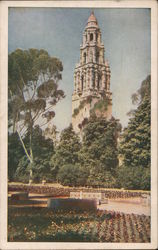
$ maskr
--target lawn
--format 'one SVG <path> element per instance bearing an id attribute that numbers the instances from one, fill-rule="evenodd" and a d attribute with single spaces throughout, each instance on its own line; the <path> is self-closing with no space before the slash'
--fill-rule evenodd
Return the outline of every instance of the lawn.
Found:
<path id="1" fill-rule="evenodd" d="M 150 242 L 150 217 L 143 215 L 126 214 L 109 211 L 96 211 L 98 212 L 91 211 L 87 212 L 71 211 L 54 211 L 47 208 L 32 207 L 28 208 L 9 207 L 8 212 L 8 241 L 25 242 L 96 242 L 135 242 L 139 243 L 144 242 Z"/>

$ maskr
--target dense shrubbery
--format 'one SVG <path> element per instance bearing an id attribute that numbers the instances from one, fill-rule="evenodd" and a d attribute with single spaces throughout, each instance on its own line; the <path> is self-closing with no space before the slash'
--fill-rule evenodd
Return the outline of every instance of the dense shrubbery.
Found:
<path id="1" fill-rule="evenodd" d="M 41 241 L 60 242 L 122 242 L 126 242 L 141 243 L 150 242 L 150 216 L 140 215 L 118 213 L 113 211 L 81 212 L 71 211 L 67 212 L 61 211 L 57 211 L 55 212 L 46 208 L 9 208 L 8 225 L 8 241 L 18 241 L 16 242 L 25 241 L 35 241 L 43 242 Z"/>
<path id="2" fill-rule="evenodd" d="M 18 166 L 19 162 L 23 156 L 23 149 L 20 141 L 18 137 L 17 133 L 9 134 L 8 132 L 8 179 L 11 181 L 15 180 L 14 179 L 14 175 Z"/>
<path id="3" fill-rule="evenodd" d="M 33 142 L 32 145 L 32 149 L 34 153 L 34 161 L 32 165 L 30 166 L 30 162 L 25 154 L 23 149 L 19 141 L 18 136 L 17 137 L 16 135 L 16 140 L 11 138 L 15 138 L 14 134 L 9 135 L 9 166 L 10 172 L 8 172 L 13 174 L 11 175 L 10 173 L 10 180 L 20 181 L 24 182 L 28 182 L 29 180 L 29 176 L 30 168 L 31 166 L 33 173 L 35 183 L 36 182 L 38 182 L 42 180 L 42 179 L 53 180 L 50 167 L 50 160 L 54 151 L 53 141 L 49 139 L 47 139 L 43 136 L 42 131 L 38 126 L 36 126 L 32 133 Z M 29 133 L 25 136 L 24 140 L 26 147 L 29 152 Z M 14 168 L 14 172 L 12 171 L 11 173 L 12 165 Z M 16 160 L 16 162 L 10 160 L 12 159 L 12 158 Z M 18 157 L 19 155 L 20 153 L 20 157 Z M 14 155 L 13 153 L 14 150 Z"/>
<path id="4" fill-rule="evenodd" d="M 145 168 L 141 166 L 139 167 L 137 166 L 133 167 L 121 166 L 118 172 L 117 181 L 118 188 L 119 187 L 123 187 L 126 189 L 131 189 L 140 190 L 138 189 L 145 190 L 150 190 L 150 168 Z"/>
<path id="5" fill-rule="evenodd" d="M 87 180 L 87 174 L 81 166 L 77 164 L 74 165 L 70 164 L 66 164 L 68 165 L 64 165 L 59 169 L 57 177 L 57 180 L 64 185 L 73 186 L 85 186 L 85 184 Z"/>

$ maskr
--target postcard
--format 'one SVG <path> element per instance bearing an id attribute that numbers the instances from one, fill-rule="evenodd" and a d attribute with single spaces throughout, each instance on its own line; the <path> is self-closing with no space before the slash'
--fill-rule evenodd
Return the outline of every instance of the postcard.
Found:
<path id="1" fill-rule="evenodd" d="M 157 28 L 157 1 L 0 1 L 0 32 L 1 38 L 0 59 L 0 119 L 0 134 L 1 146 L 0 153 L 1 169 L 0 194 L 1 202 L 1 230 L 0 249 L 157 249 L 157 243 Z"/>

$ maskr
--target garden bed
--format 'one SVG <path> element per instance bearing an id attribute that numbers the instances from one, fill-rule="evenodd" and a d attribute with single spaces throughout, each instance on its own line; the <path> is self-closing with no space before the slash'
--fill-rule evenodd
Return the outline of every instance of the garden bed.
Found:
<path id="1" fill-rule="evenodd" d="M 98 211 L 94 212 L 90 211 L 81 212 L 69 211 L 54 211 L 47 208 L 13 208 L 9 207 L 8 212 L 8 241 L 23 242 L 43 242 L 41 241 L 50 242 L 128 242 L 141 243 L 150 242 L 150 217 L 143 215 L 126 214 L 109 211 Z"/>

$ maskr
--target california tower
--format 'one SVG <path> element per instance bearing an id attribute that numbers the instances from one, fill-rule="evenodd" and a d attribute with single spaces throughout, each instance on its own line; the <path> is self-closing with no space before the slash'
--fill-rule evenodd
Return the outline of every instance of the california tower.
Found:
<path id="1" fill-rule="evenodd" d="M 103 116 L 109 120 L 112 116 L 112 94 L 110 91 L 110 69 L 109 65 L 107 61 L 105 61 L 104 54 L 105 50 L 102 41 L 101 36 L 101 32 L 96 18 L 93 12 L 92 12 L 89 18 L 83 34 L 83 39 L 82 44 L 80 47 L 80 61 L 76 66 L 74 72 L 74 91 L 72 97 L 72 124 L 73 128 L 76 133 L 81 133 L 83 128 L 91 114 L 93 111 L 98 116 Z"/>

